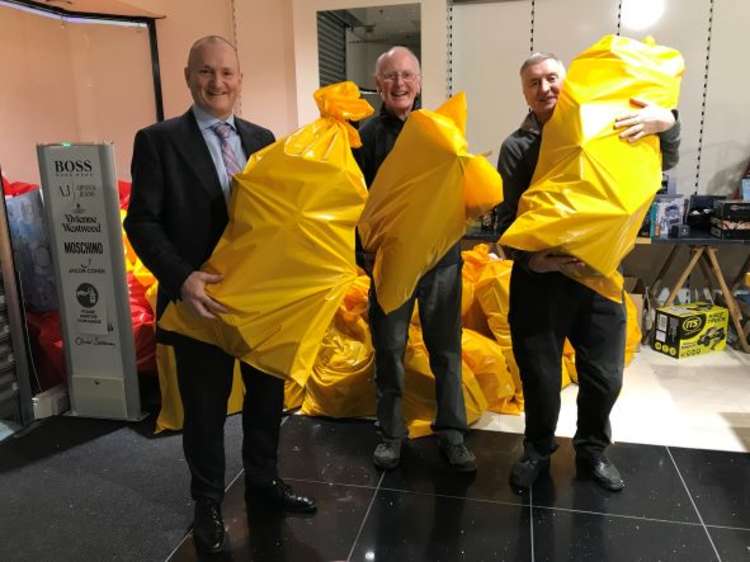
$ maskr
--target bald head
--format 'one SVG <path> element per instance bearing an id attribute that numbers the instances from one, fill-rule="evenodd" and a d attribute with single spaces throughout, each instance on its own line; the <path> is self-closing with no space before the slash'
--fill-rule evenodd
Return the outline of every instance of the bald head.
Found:
<path id="1" fill-rule="evenodd" d="M 377 59 L 375 65 L 375 76 L 381 74 L 383 66 L 388 62 L 388 60 L 394 57 L 405 57 L 411 59 L 419 72 L 421 72 L 420 63 L 418 57 L 409 48 L 402 46 L 394 46 L 394 47 L 380 55 Z"/>
<path id="2" fill-rule="evenodd" d="M 188 56 L 187 67 L 189 68 L 196 63 L 196 61 L 199 57 L 201 51 L 204 47 L 214 45 L 224 45 L 231 49 L 237 57 L 237 52 L 235 46 L 226 39 L 220 36 L 214 35 L 209 35 L 196 40 L 191 47 Z M 239 60 L 237 59 L 237 65 L 239 69 Z"/>
<path id="3" fill-rule="evenodd" d="M 225 39 L 218 36 L 208 36 L 200 39 L 194 43 L 190 50 L 187 67 L 185 69 L 185 78 L 196 106 L 217 118 L 225 120 L 233 113 L 234 106 L 241 90 L 242 75 L 239 68 L 239 60 L 234 46 Z"/>
<path id="4" fill-rule="evenodd" d="M 401 119 L 405 119 L 413 108 L 416 97 L 421 91 L 421 70 L 419 61 L 414 53 L 408 48 L 401 46 L 396 46 L 378 57 L 375 67 L 375 79 L 378 91 L 386 109 Z"/>

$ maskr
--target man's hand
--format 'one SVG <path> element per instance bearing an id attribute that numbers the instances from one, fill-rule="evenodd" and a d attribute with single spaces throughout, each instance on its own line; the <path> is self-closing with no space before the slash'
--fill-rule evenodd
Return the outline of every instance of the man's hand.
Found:
<path id="1" fill-rule="evenodd" d="M 183 284 L 180 291 L 182 300 L 188 304 L 199 316 L 209 319 L 215 319 L 217 314 L 229 312 L 227 308 L 207 295 L 204 288 L 208 284 L 214 284 L 219 282 L 224 278 L 220 275 L 216 274 L 211 274 L 199 271 L 193 271 Z"/>
<path id="2" fill-rule="evenodd" d="M 617 129 L 625 129 L 619 134 L 620 138 L 629 142 L 633 143 L 648 135 L 662 132 L 670 129 L 675 123 L 675 118 L 673 113 L 669 110 L 657 105 L 649 103 L 638 98 L 632 98 L 630 102 L 640 108 L 639 110 L 617 117 L 614 126 Z"/>
<path id="3" fill-rule="evenodd" d="M 547 250 L 533 253 L 530 258 L 528 264 L 529 269 L 537 273 L 560 272 L 564 271 L 573 274 L 578 271 L 582 271 L 586 267 L 584 263 L 578 259 L 572 256 L 562 255 L 551 250 Z"/>

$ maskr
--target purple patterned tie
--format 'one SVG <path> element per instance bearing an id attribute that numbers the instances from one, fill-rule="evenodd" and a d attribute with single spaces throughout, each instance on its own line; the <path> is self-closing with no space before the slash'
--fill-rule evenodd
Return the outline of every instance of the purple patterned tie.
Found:
<path id="1" fill-rule="evenodd" d="M 227 173 L 230 178 L 240 171 L 241 167 L 236 160 L 236 156 L 229 141 L 230 136 L 232 132 L 232 126 L 224 122 L 218 122 L 211 127 L 219 138 L 222 157 Z"/>

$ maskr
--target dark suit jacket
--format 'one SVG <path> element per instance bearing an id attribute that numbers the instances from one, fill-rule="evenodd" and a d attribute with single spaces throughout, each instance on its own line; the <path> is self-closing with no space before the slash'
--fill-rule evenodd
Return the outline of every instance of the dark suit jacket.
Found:
<path id="1" fill-rule="evenodd" d="M 131 167 L 132 189 L 130 202 L 124 226 L 132 246 L 145 266 L 150 269 L 159 282 L 156 314 L 159 319 L 170 300 L 179 300 L 181 285 L 192 272 L 199 269 L 212 253 L 228 222 L 227 208 L 215 166 L 192 111 L 188 110 L 184 115 L 158 123 L 141 130 L 136 134 Z M 245 152 L 248 156 L 273 142 L 275 136 L 268 130 L 236 117 L 235 122 Z M 176 335 L 157 328 L 157 340 L 166 343 L 173 343 Z"/>

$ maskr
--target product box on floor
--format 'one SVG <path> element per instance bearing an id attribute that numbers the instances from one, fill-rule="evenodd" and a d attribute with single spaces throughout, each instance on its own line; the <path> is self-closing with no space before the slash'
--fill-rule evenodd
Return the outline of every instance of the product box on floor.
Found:
<path id="1" fill-rule="evenodd" d="M 728 322 L 728 309 L 703 301 L 685 304 L 656 308 L 656 329 L 652 345 L 653 349 L 675 358 L 681 358 L 699 355 L 724 349 L 726 345 L 726 341 Z"/>

